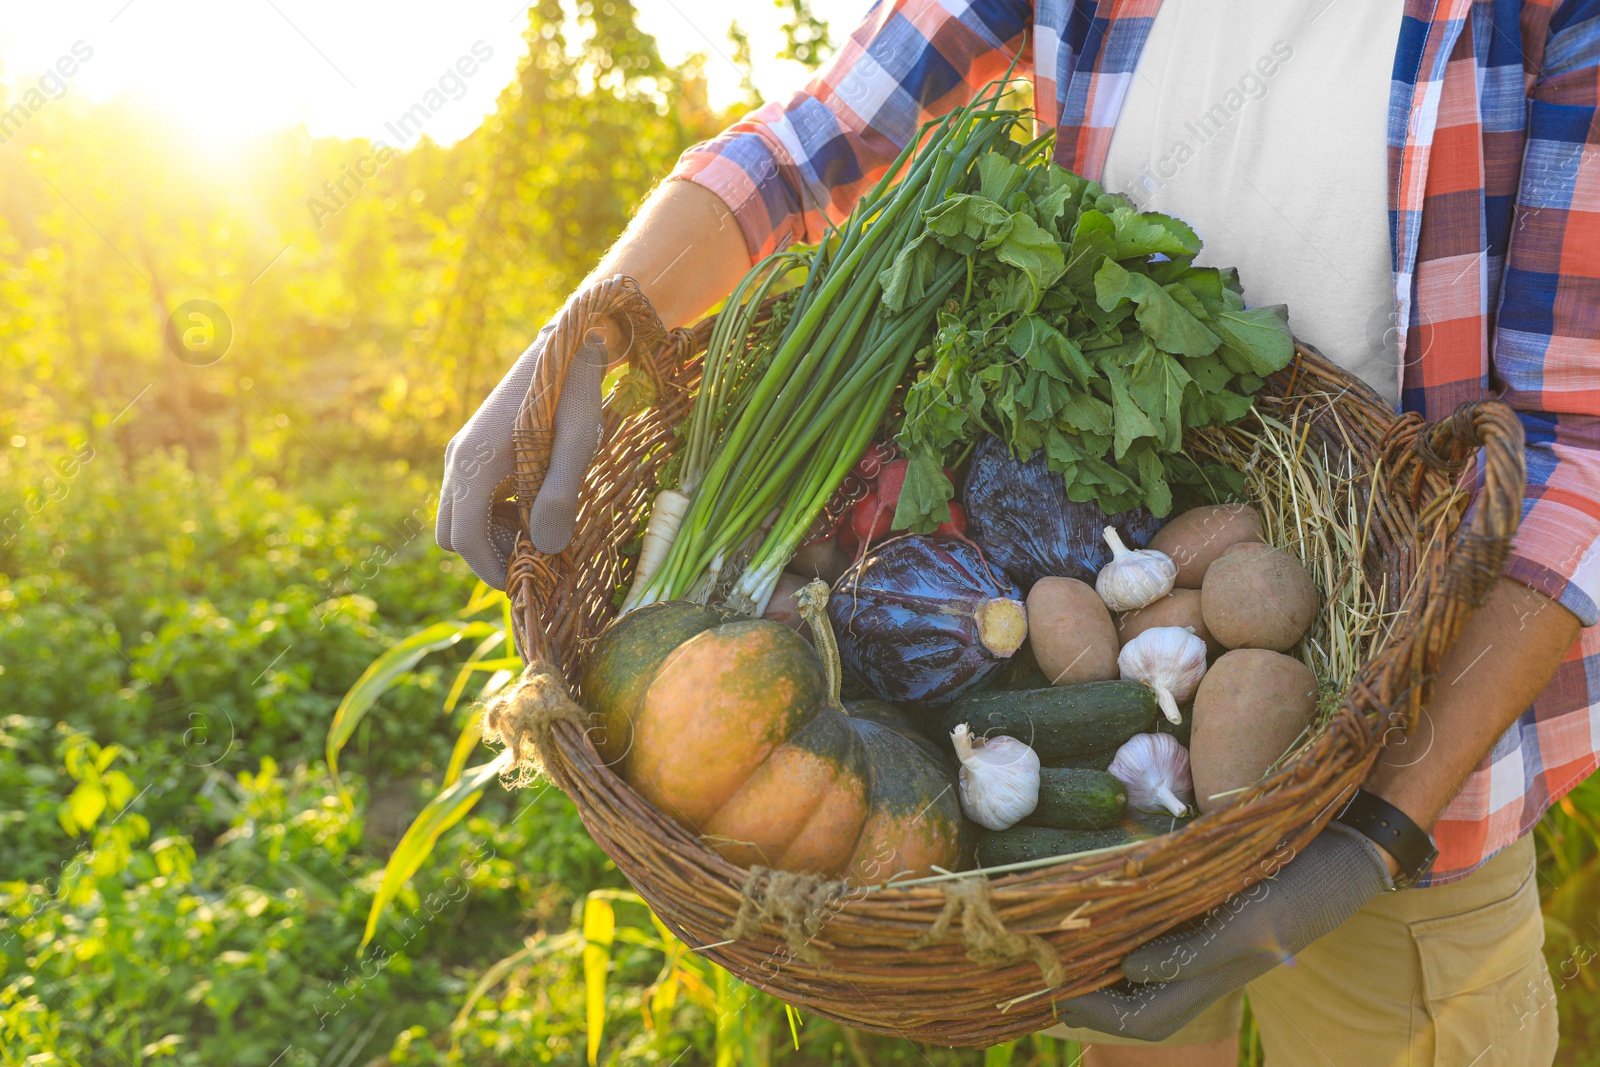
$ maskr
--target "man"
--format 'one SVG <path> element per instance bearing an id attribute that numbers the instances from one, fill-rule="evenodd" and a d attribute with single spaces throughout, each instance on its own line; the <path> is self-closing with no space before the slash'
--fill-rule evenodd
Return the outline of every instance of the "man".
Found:
<path id="1" fill-rule="evenodd" d="M 1087 1042 L 1086 1065 L 1233 1064 L 1241 993 L 1246 987 L 1272 1064 L 1550 1064 L 1557 1040 L 1528 831 L 1547 807 L 1595 769 L 1600 748 L 1600 632 L 1600 206 L 1600 152 L 1595 152 L 1600 0 L 945 0 L 882 0 L 837 56 L 788 104 L 770 104 L 686 155 L 595 273 L 634 276 L 669 327 L 688 323 L 729 292 L 755 258 L 840 220 L 925 118 L 953 109 L 1010 66 L 1032 78 L 1040 127 L 1057 129 L 1056 161 L 1193 225 L 1208 244 L 1201 262 L 1237 265 L 1252 304 L 1287 302 L 1295 331 L 1398 406 L 1438 419 L 1464 400 L 1496 394 L 1518 411 L 1527 434 L 1529 481 L 1512 561 L 1446 663 L 1420 728 L 1380 762 L 1349 809 L 1269 882 L 1223 906 L 1203 930 L 1144 946 L 1124 963 L 1128 986 L 1063 1002 L 1057 1032 Z M 488 501 L 509 469 L 508 424 L 539 356 L 537 342 L 449 447 L 438 535 L 492 584 L 503 583 L 506 546 L 485 534 Z M 600 373 L 627 338 L 595 334 L 556 418 L 569 432 L 538 502 L 540 550 L 560 550 L 592 439 Z"/>

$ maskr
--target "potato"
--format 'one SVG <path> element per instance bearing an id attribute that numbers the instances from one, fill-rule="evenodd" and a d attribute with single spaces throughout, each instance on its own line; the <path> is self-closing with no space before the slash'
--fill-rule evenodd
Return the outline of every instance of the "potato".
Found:
<path id="1" fill-rule="evenodd" d="M 799 591 L 816 579 L 786 571 L 780 575 L 762 618 L 781 622 L 810 639 L 810 627 L 801 616 L 796 596 Z"/>
<path id="2" fill-rule="evenodd" d="M 1296 741 L 1315 716 L 1318 684 L 1312 671 L 1301 661 L 1274 651 L 1242 648 L 1223 655 L 1204 675 L 1193 702 L 1190 762 L 1196 800 L 1202 813 L 1225 807 L 1235 798 L 1222 795 L 1254 783 Z"/>
<path id="3" fill-rule="evenodd" d="M 1119 675 L 1117 661 L 1119 647 L 1115 626 L 1109 610 L 1091 585 L 1073 578 L 1045 577 L 1035 582 L 1026 600 L 1030 644 L 1042 673 L 1055 685 L 1116 679 Z"/>
<path id="4" fill-rule="evenodd" d="M 1201 591 L 1203 620 L 1214 638 L 1229 649 L 1256 648 L 1287 651 L 1303 636 L 1316 617 L 1322 600 L 1313 580 L 1296 559 L 1283 550 L 1260 543 L 1240 543 L 1223 553 L 1209 568 Z"/>
<path id="5" fill-rule="evenodd" d="M 850 555 L 839 547 L 836 539 L 829 537 L 823 541 L 800 547 L 785 570 L 809 578 L 818 577 L 832 585 L 849 567 L 853 561 Z"/>
<path id="6" fill-rule="evenodd" d="M 1195 508 L 1176 516 L 1153 536 L 1147 547 L 1166 553 L 1178 567 L 1176 587 L 1200 590 L 1206 572 L 1213 562 L 1235 544 L 1261 541 L 1263 527 L 1258 513 L 1247 504 L 1238 503 Z"/>
<path id="7" fill-rule="evenodd" d="M 1204 624 L 1200 590 L 1177 588 L 1167 596 L 1141 609 L 1121 613 L 1116 619 L 1119 642 L 1124 645 L 1146 629 L 1169 626 L 1192 628 L 1193 632 L 1206 642 L 1208 658 L 1214 658 L 1223 654 L 1226 650 L 1210 633 Z"/>

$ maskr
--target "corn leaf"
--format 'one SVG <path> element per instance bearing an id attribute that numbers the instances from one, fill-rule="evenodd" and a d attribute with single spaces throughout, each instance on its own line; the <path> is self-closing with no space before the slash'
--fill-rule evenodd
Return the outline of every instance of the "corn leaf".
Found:
<path id="1" fill-rule="evenodd" d="M 474 672 L 491 672 L 520 671 L 522 664 L 520 657 L 510 656 L 487 660 L 483 660 L 471 665 L 470 670 Z"/>
<path id="2" fill-rule="evenodd" d="M 691 1002 L 714 1016 L 717 1010 L 716 997 L 700 973 L 689 969 L 688 964 L 694 961 L 694 957 L 688 957 L 683 961 L 684 965 L 679 968 L 679 976 L 684 994 Z"/>
<path id="3" fill-rule="evenodd" d="M 457 739 L 442 782 L 446 788 L 459 780 L 469 757 L 476 749 L 477 743 L 482 739 L 482 721 L 480 715 L 473 714 L 464 725 Z M 485 683 L 478 695 L 478 702 L 487 701 L 498 693 L 513 677 L 512 671 L 504 668 L 495 671 Z"/>
<path id="4" fill-rule="evenodd" d="M 716 1009 L 714 1067 L 735 1067 L 742 1049 L 739 1040 L 738 1026 L 745 1004 L 736 979 L 723 968 L 719 967 L 715 970 Z"/>
<path id="5" fill-rule="evenodd" d="M 1571 925 L 1580 925 L 1585 917 L 1594 915 L 1600 902 L 1600 855 L 1589 856 L 1587 861 L 1564 876 L 1560 884 L 1548 893 L 1542 905 L 1546 921 L 1552 920 Z"/>
<path id="6" fill-rule="evenodd" d="M 680 972 L 676 964 L 676 953 L 668 956 L 668 969 L 665 977 L 657 983 L 650 995 L 649 1012 L 652 1024 L 657 1033 L 665 1034 L 671 1030 L 671 1014 L 676 1005 L 680 984 Z"/>
<path id="7" fill-rule="evenodd" d="M 649 993 L 649 1013 L 652 1024 L 658 1034 L 665 1034 L 671 1030 L 671 1014 L 676 1004 L 681 980 L 685 973 L 685 963 L 692 964 L 694 960 L 684 960 L 688 947 L 669 930 L 652 909 L 648 911 L 650 919 L 658 934 L 665 954 L 662 970 Z"/>
<path id="8" fill-rule="evenodd" d="M 480 715 L 473 715 L 464 725 L 456 741 L 441 785 L 446 788 L 455 784 L 460 778 L 464 770 L 466 761 L 475 750 L 482 737 L 482 721 Z"/>
<path id="9" fill-rule="evenodd" d="M 465 619 L 493 607 L 498 603 L 504 603 L 509 609 L 509 600 L 504 593 L 479 580 L 466 606 L 456 613 L 455 618 Z"/>
<path id="10" fill-rule="evenodd" d="M 591 1067 L 596 1066 L 606 1017 L 605 1001 L 607 973 L 615 929 L 615 915 L 611 904 L 601 893 L 591 893 L 585 901 L 583 920 L 584 947 L 583 956 L 586 996 L 587 1060 Z"/>
<path id="11" fill-rule="evenodd" d="M 373 704 L 423 657 L 435 651 L 450 647 L 462 640 L 486 637 L 496 629 L 487 622 L 466 622 L 451 620 L 433 624 L 409 636 L 388 650 L 370 665 L 346 694 L 335 712 L 326 741 L 326 757 L 330 773 L 338 784 L 338 754 Z"/>
<path id="12" fill-rule="evenodd" d="M 992 1046 L 984 1050 L 984 1067 L 1008 1067 L 1012 1064 L 1015 1048 L 1015 1041 Z"/>
<path id="13" fill-rule="evenodd" d="M 458 782 L 444 789 L 426 804 L 398 843 L 386 866 L 370 910 L 360 948 L 364 951 L 374 935 L 383 912 L 430 854 L 442 832 L 457 823 L 475 804 L 489 784 L 511 767 L 511 754 L 508 748 L 490 762 L 471 769 Z"/>
<path id="14" fill-rule="evenodd" d="M 448 716 L 453 712 L 465 689 L 467 682 L 473 673 L 473 665 L 482 660 L 488 653 L 505 640 L 505 632 L 497 629 L 490 633 L 473 651 L 458 672 L 450 690 L 442 707 L 442 714 Z"/>

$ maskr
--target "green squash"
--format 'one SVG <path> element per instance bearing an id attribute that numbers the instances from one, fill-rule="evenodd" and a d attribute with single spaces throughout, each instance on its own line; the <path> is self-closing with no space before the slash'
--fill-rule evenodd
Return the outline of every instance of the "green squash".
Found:
<path id="1" fill-rule="evenodd" d="M 663 602 L 636 609 L 612 623 L 596 641 L 584 665 L 581 681 L 581 702 L 588 709 L 591 723 L 591 738 L 603 762 L 625 777 L 633 738 L 633 722 L 641 698 L 652 676 L 669 654 L 692 637 L 718 625 L 722 618 L 717 613 L 687 602 Z"/>

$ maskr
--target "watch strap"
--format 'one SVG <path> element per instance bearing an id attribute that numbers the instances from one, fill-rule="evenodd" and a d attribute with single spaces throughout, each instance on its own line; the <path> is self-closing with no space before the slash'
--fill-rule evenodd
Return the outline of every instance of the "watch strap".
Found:
<path id="1" fill-rule="evenodd" d="M 1380 797 L 1359 787 L 1344 809 L 1335 817 L 1337 821 L 1367 837 L 1393 857 L 1401 869 L 1394 882 L 1397 889 L 1408 888 L 1427 874 L 1439 853 L 1430 835 L 1401 810 Z"/>

